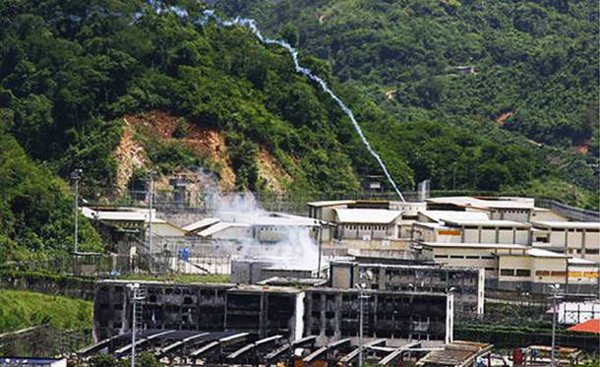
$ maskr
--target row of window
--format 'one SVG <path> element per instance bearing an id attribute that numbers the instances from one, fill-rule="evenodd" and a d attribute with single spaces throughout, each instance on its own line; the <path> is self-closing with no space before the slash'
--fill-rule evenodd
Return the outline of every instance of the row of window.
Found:
<path id="1" fill-rule="evenodd" d="M 434 255 L 434 258 L 446 259 L 450 258 L 451 259 L 461 259 L 480 260 L 494 260 L 494 256 L 486 256 L 466 255 Z"/>
<path id="2" fill-rule="evenodd" d="M 346 224 L 345 229 L 352 230 L 375 230 L 384 231 L 388 228 L 386 226 L 374 225 L 376 226 L 362 225 L 347 225 Z"/>
<path id="3" fill-rule="evenodd" d="M 531 275 L 531 270 L 527 269 L 500 269 L 500 274 L 501 276 L 522 277 L 530 277 Z"/>
<path id="4" fill-rule="evenodd" d="M 592 255 L 596 255 L 600 254 L 600 250 L 598 249 L 592 249 L 586 248 L 584 254 Z M 573 253 L 581 254 L 582 253 L 582 249 L 574 249 L 570 248 L 569 250 L 568 248 L 568 252 L 572 254 Z"/>
<path id="5" fill-rule="evenodd" d="M 551 232 L 555 233 L 553 232 L 559 233 L 567 231 L 573 233 L 577 232 L 577 233 L 581 232 L 592 233 L 596 233 L 600 232 L 600 229 L 589 228 L 583 229 L 573 228 L 569 229 L 559 228 L 553 228 L 552 227 Z"/>

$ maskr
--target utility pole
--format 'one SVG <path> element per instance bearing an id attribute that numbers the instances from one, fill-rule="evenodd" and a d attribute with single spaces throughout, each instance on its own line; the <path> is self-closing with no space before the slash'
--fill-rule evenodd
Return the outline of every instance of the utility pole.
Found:
<path id="1" fill-rule="evenodd" d="M 136 307 L 137 301 L 145 299 L 145 297 L 140 294 L 140 283 L 129 283 L 126 287 L 130 290 L 132 303 L 132 325 L 131 346 L 132 344 L 131 351 L 131 367 L 135 367 L 135 361 L 136 339 L 136 321 L 137 323 L 136 316 L 137 318 L 136 311 Z"/>
<path id="2" fill-rule="evenodd" d="M 152 233 L 152 223 L 153 217 L 152 219 L 153 203 L 153 177 L 155 172 L 151 170 L 148 174 L 148 206 L 149 212 L 148 219 L 149 217 L 148 226 L 148 251 L 152 257 L 153 238 Z"/>
<path id="3" fill-rule="evenodd" d="M 74 253 L 77 257 L 78 249 L 78 216 L 79 212 L 78 205 L 78 198 L 79 182 L 82 173 L 82 169 L 77 168 L 72 172 L 70 176 L 74 183 L 75 198 L 74 199 L 74 225 L 75 223 L 74 230 Z"/>
<path id="4" fill-rule="evenodd" d="M 556 308 L 556 299 L 562 298 L 557 294 L 560 290 L 560 284 L 556 284 L 552 285 L 548 285 L 552 293 L 551 299 L 552 301 L 552 312 L 553 316 L 552 325 L 552 329 L 551 362 L 551 367 L 556 367 L 555 360 L 555 350 L 556 316 L 557 311 Z"/>
<path id="5" fill-rule="evenodd" d="M 364 331 L 364 300 L 370 297 L 365 292 L 367 284 L 361 281 L 366 280 L 373 281 L 373 274 L 369 271 L 359 270 L 359 277 L 360 283 L 355 284 L 355 286 L 359 291 L 359 363 L 358 367 L 362 367 L 363 363 Z"/>

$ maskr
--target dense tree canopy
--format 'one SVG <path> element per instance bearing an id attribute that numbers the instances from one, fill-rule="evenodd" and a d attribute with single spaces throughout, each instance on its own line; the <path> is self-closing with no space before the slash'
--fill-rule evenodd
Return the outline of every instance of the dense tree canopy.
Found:
<path id="1" fill-rule="evenodd" d="M 84 186 L 93 187 L 114 185 L 117 168 L 113 153 L 122 136 L 121 116 L 152 110 L 164 110 L 186 118 L 194 124 L 217 129 L 225 135 L 238 189 L 263 190 L 265 185 L 258 172 L 255 154 L 265 148 L 293 178 L 287 190 L 330 192 L 359 190 L 361 176 L 383 173 L 373 158 L 368 154 L 344 112 L 315 83 L 296 73 L 287 51 L 276 46 L 263 46 L 248 30 L 241 27 L 222 28 L 212 22 L 198 22 L 203 5 L 193 1 L 148 2 L 127 0 L 45 1 L 6 0 L 0 3 L 0 107 L 2 111 L 0 178 L 2 182 L 0 241 L 25 243 L 28 249 L 68 249 L 71 220 L 66 184 L 52 175 L 66 177 L 75 166 L 85 168 Z M 412 189 L 416 181 L 432 179 L 432 188 L 494 190 L 509 187 L 537 187 L 527 183 L 578 171 L 577 182 L 586 184 L 591 178 L 581 156 L 538 149 L 488 122 L 502 113 L 515 111 L 504 123 L 509 130 L 521 131 L 541 141 L 565 145 L 572 139 L 588 140 L 597 108 L 589 94 L 596 64 L 586 62 L 594 49 L 588 36 L 590 19 L 585 2 L 579 5 L 493 2 L 484 10 L 478 2 L 434 1 L 334 1 L 230 2 L 229 10 L 263 10 L 265 23 L 289 42 L 307 48 L 299 61 L 323 77 L 351 108 L 402 189 Z M 176 161 L 186 165 L 203 164 L 178 145 L 150 144 L 147 157 L 166 174 Z M 460 75 L 451 66 L 474 64 L 477 75 Z M 370 88 L 393 88 L 387 97 L 372 94 Z M 97 246 L 96 234 L 83 235 L 85 246 Z M 557 163 L 549 166 L 544 157 L 553 153 Z M 182 14 L 173 4 L 188 9 L 187 15 Z"/>

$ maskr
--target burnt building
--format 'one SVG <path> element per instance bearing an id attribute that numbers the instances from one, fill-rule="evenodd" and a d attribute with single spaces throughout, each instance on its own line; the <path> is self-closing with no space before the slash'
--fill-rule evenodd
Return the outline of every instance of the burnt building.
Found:
<path id="1" fill-rule="evenodd" d="M 312 335 L 318 336 L 319 342 L 324 343 L 344 337 L 357 337 L 359 328 L 359 293 L 357 289 L 307 288 L 303 289 L 288 287 L 258 286 L 242 286 L 231 284 L 179 284 L 159 282 L 138 282 L 144 298 L 136 304 L 136 320 L 132 320 L 132 304 L 126 281 L 105 280 L 96 283 L 94 310 L 94 322 L 96 337 L 100 340 L 129 332 L 134 322 L 139 331 L 153 330 L 230 331 L 250 332 L 262 338 L 271 335 L 284 335 L 286 339 L 295 340 Z M 401 343 L 406 340 L 417 340 L 447 342 L 452 341 L 453 295 L 444 293 L 396 292 L 365 290 L 363 318 L 364 334 L 366 338 L 387 338 Z"/>
<path id="2" fill-rule="evenodd" d="M 457 312 L 484 314 L 484 300 L 485 272 L 482 268 L 456 267 L 437 265 L 417 265 L 395 264 L 365 263 L 354 261 L 331 261 L 330 266 L 330 284 L 331 288 L 346 289 L 353 288 L 359 280 L 361 272 L 369 275 L 362 278 L 360 282 L 365 284 L 368 289 L 390 292 L 404 292 L 408 291 L 444 293 L 450 291 L 454 294 Z"/>

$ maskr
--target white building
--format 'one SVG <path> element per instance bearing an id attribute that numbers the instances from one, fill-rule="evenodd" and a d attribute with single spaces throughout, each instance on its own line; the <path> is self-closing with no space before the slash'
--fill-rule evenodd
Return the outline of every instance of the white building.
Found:
<path id="1" fill-rule="evenodd" d="M 532 231 L 533 235 L 533 245 L 537 247 L 544 248 L 572 255 L 597 262 L 600 262 L 600 222 L 579 222 L 557 221 L 537 221 L 532 223 L 533 227 Z"/>
<path id="2" fill-rule="evenodd" d="M 399 235 L 399 227 L 402 216 L 402 211 L 379 209 L 342 209 L 338 208 L 334 210 L 335 216 L 336 230 L 335 237 L 341 239 L 361 239 L 367 241 L 374 239 L 397 239 Z"/>

